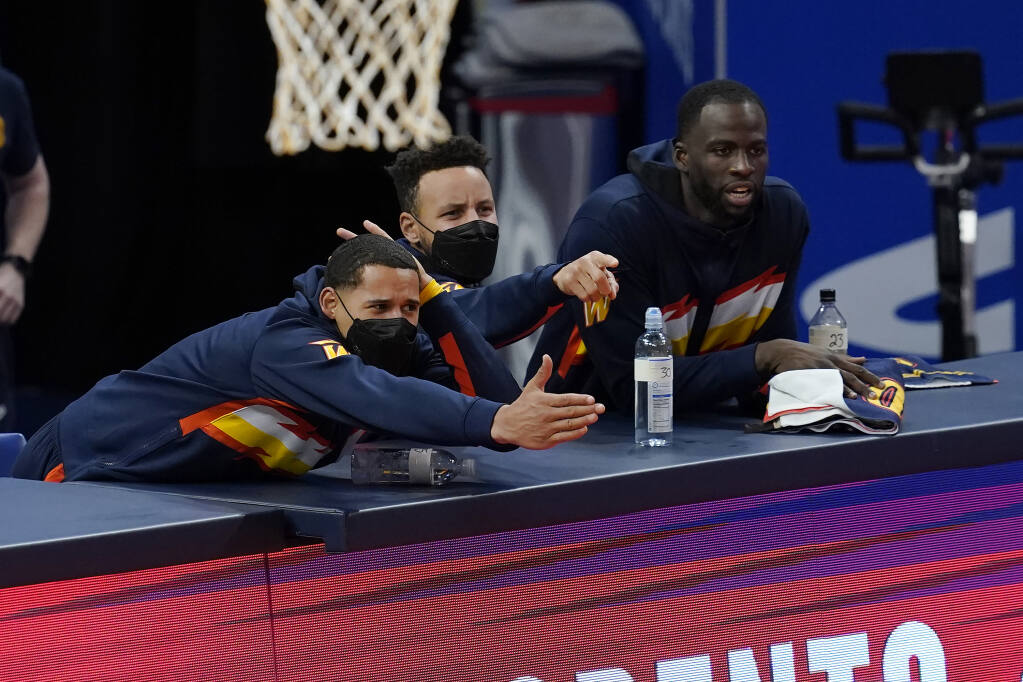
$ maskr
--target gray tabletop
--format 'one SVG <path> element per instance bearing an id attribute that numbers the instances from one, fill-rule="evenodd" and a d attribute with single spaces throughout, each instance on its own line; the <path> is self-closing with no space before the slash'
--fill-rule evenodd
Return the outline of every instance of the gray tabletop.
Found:
<path id="1" fill-rule="evenodd" d="M 214 500 L 266 505 L 283 510 L 294 534 L 322 538 L 331 552 L 372 548 L 603 517 L 663 506 L 931 470 L 979 465 L 1020 458 L 1016 444 L 1023 436 L 1023 352 L 982 358 L 949 364 L 1000 378 L 996 385 L 915 391 L 908 394 L 902 431 L 894 437 L 832 434 L 745 434 L 742 427 L 754 419 L 723 408 L 709 413 L 693 413 L 677 421 L 673 446 L 662 448 L 642 448 L 632 445 L 632 420 L 619 416 L 606 416 L 582 439 L 544 451 L 493 452 L 483 448 L 451 448 L 456 455 L 476 458 L 479 482 L 453 482 L 444 487 L 354 486 L 346 479 L 343 464 L 319 470 L 290 482 L 186 485 L 138 485 L 143 489 Z"/>
<path id="2" fill-rule="evenodd" d="M 903 428 L 897 436 L 865 436 L 834 434 L 746 434 L 742 426 L 754 420 L 725 408 L 706 413 L 694 413 L 677 420 L 673 446 L 662 448 L 633 447 L 631 419 L 606 415 L 583 439 L 545 451 L 494 452 L 481 448 L 451 448 L 455 455 L 477 459 L 478 482 L 455 481 L 443 487 L 353 486 L 345 477 L 344 464 L 327 467 L 293 481 L 220 484 L 129 484 L 85 483 L 49 485 L 45 498 L 25 494 L 20 503 L 27 513 L 38 510 L 30 531 L 35 541 L 62 544 L 81 541 L 47 511 L 55 505 L 65 509 L 88 504 L 91 495 L 112 505 L 141 503 L 174 515 L 197 514 L 212 534 L 229 531 L 231 520 L 250 519 L 267 552 L 294 538 L 323 539 L 329 552 L 367 549 L 598 518 L 671 505 L 941 469 L 976 466 L 1018 459 L 1023 435 L 1023 352 L 950 363 L 949 367 L 968 369 L 999 378 L 997 385 L 915 391 L 908 393 Z M 188 522 L 168 517 L 165 523 L 151 518 L 132 535 L 132 542 L 149 542 L 154 534 L 172 532 L 162 526 Z M 10 504 L 6 489 L 47 484 L 2 480 L 0 512 Z M 14 536 L 0 532 L 0 562 L 4 562 Z M 127 527 L 138 517 L 126 513 L 119 517 Z M 280 536 L 268 542 L 275 523 Z"/>
<path id="3" fill-rule="evenodd" d="M 104 488 L 79 483 L 57 484 L 0 477 L 0 511 L 5 521 L 0 527 L 0 587 L 4 587 L 154 567 L 283 549 L 286 545 L 284 519 L 281 511 L 266 506 L 233 504 L 140 491 Z"/>

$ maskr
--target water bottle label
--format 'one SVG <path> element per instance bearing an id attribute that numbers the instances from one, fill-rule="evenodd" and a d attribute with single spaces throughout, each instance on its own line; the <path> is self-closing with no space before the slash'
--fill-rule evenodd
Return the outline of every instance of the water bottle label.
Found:
<path id="1" fill-rule="evenodd" d="M 647 357 L 645 358 L 635 358 L 634 363 L 634 370 L 635 380 L 648 382 L 653 381 L 671 381 L 673 368 L 673 359 L 670 357 Z"/>
<path id="2" fill-rule="evenodd" d="M 809 344 L 834 352 L 847 353 L 848 348 L 847 331 L 845 328 L 828 325 L 809 327 Z"/>
<path id="3" fill-rule="evenodd" d="M 637 380 L 648 382 L 647 399 L 647 432 L 652 433 L 670 433 L 672 429 L 673 403 L 673 357 L 656 357 L 652 358 L 635 358 L 634 366 Z"/>
<path id="4" fill-rule="evenodd" d="M 409 484 L 432 484 L 433 480 L 432 459 L 433 450 L 430 448 L 411 448 L 409 452 L 408 464 L 409 468 Z"/>

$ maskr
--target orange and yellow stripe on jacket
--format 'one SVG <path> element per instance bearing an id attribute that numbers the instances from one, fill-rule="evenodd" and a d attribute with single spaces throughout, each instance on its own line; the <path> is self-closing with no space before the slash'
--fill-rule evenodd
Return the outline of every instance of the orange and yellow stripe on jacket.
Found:
<path id="1" fill-rule="evenodd" d="M 785 281 L 785 273 L 776 273 L 776 268 L 773 266 L 760 275 L 721 294 L 716 300 L 707 329 L 698 352 L 705 353 L 733 348 L 743 345 L 764 325 L 776 305 Z"/>
<path id="2" fill-rule="evenodd" d="M 786 275 L 773 266 L 760 275 L 723 293 L 716 299 L 707 330 L 700 344 L 699 354 L 733 348 L 744 345 L 765 323 L 773 311 L 783 288 Z M 661 307 L 667 337 L 671 340 L 674 355 L 686 355 L 700 300 L 687 293 L 680 300 Z M 579 333 L 579 327 L 574 327 L 557 369 L 560 376 L 565 377 L 570 366 L 580 364 L 584 361 L 587 351 Z M 613 302 L 605 298 L 597 303 L 584 303 L 584 320 L 587 327 L 603 322 L 613 310 Z"/>
<path id="3" fill-rule="evenodd" d="M 301 416 L 295 408 L 281 401 L 262 398 L 247 399 L 219 404 L 180 420 L 183 437 L 198 429 L 213 439 L 255 461 L 263 470 L 276 470 L 298 475 L 308 472 L 331 448 L 331 443 L 316 432 L 316 427 Z"/>

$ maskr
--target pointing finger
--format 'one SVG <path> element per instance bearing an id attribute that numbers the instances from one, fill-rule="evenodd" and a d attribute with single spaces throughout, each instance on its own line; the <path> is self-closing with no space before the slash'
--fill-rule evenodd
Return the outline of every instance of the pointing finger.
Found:
<path id="1" fill-rule="evenodd" d="M 613 256 L 597 251 L 592 251 L 590 254 L 598 266 L 605 268 L 613 268 L 618 267 L 619 263 L 618 259 Z"/>

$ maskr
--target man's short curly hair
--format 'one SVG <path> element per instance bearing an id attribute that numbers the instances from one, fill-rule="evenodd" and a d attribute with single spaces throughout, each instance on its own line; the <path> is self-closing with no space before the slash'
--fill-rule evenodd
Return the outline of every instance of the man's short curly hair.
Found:
<path id="1" fill-rule="evenodd" d="M 390 239 L 374 234 L 362 234 L 344 242 L 336 248 L 328 260 L 324 277 L 324 286 L 343 289 L 353 289 L 361 285 L 364 268 L 370 265 L 379 265 L 397 269 L 418 270 L 416 262 L 410 253 Z"/>
<path id="2" fill-rule="evenodd" d="M 705 106 L 717 100 L 733 104 L 740 104 L 746 102 L 751 102 L 757 105 L 763 113 L 766 121 L 767 117 L 766 109 L 758 96 L 751 88 L 737 81 L 726 79 L 717 79 L 698 84 L 686 92 L 679 102 L 677 118 L 677 135 L 676 140 L 681 141 L 692 129 L 696 125 Z"/>
<path id="3" fill-rule="evenodd" d="M 433 171 L 466 166 L 477 167 L 486 175 L 485 168 L 490 159 L 486 149 L 477 141 L 469 136 L 453 136 L 446 141 L 425 149 L 412 148 L 404 150 L 398 154 L 393 164 L 387 168 L 396 188 L 400 209 L 406 212 L 417 212 L 418 192 L 419 182 L 424 174 Z"/>

